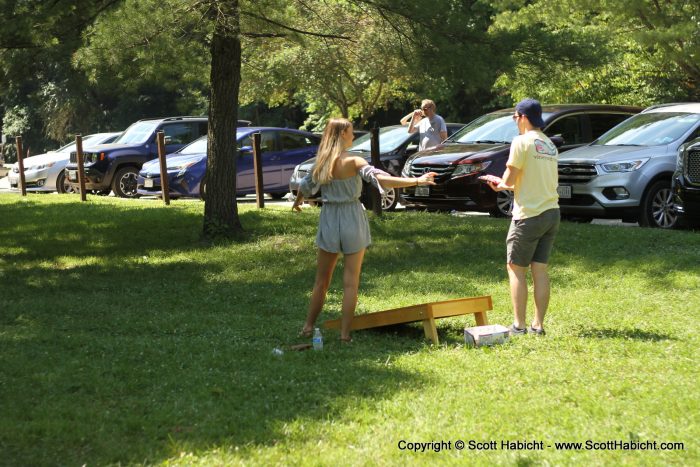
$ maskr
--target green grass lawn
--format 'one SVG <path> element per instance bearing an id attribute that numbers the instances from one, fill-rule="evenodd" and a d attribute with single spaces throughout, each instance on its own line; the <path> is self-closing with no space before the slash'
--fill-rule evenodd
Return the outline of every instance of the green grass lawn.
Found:
<path id="1" fill-rule="evenodd" d="M 0 465 L 426 465 L 695 465 L 699 464 L 698 325 L 700 302 L 700 233 L 563 223 L 551 261 L 552 295 L 546 338 L 525 336 L 493 348 L 468 349 L 463 346 L 463 327 L 475 325 L 471 316 L 438 320 L 440 347 L 426 344 L 420 323 L 355 333 L 352 346 L 340 345 L 337 333 L 327 331 L 323 352 L 289 352 L 303 322 L 315 273 L 316 208 L 297 214 L 281 209 L 241 205 L 241 219 L 247 234 L 239 241 L 210 245 L 199 242 L 203 203 L 176 201 L 168 209 L 159 201 L 92 197 L 82 205 L 74 195 L 1 195 L 0 203 Z M 371 220 L 374 244 L 365 258 L 358 313 L 463 296 L 492 295 L 494 303 L 489 322 L 510 325 L 512 318 L 505 265 L 506 220 L 406 211 Z M 681 442 L 681 450 L 558 450 L 556 442 Z M 336 274 L 322 319 L 340 317 L 341 274 Z M 416 452 L 399 449 L 401 442 L 451 442 L 451 450 Z M 544 449 L 502 450 L 501 441 L 543 441 Z M 468 441 L 497 443 L 495 450 L 470 450 Z M 468 443 L 463 451 L 455 448 L 457 439 Z M 282 356 L 272 355 L 275 347 L 286 349 Z"/>

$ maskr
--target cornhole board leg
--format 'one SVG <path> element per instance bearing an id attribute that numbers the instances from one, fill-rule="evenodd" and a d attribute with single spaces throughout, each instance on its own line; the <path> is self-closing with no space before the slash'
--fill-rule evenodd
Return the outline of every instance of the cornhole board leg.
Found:
<path id="1" fill-rule="evenodd" d="M 431 340 L 435 344 L 439 344 L 435 321 L 435 319 L 474 313 L 476 322 L 479 326 L 488 324 L 487 311 L 492 309 L 492 301 L 490 295 L 480 297 L 470 297 L 422 304 L 354 316 L 351 326 L 351 330 L 359 330 L 395 324 L 399 324 L 422 321 L 426 338 Z M 323 327 L 327 329 L 339 329 L 341 319 L 324 321 Z"/>
<path id="2" fill-rule="evenodd" d="M 431 340 L 434 345 L 439 345 L 439 340 L 435 323 L 435 319 L 431 317 L 422 321 L 426 339 Z M 432 311 L 430 305 L 426 305 L 428 306 L 428 315 L 432 315 Z"/>

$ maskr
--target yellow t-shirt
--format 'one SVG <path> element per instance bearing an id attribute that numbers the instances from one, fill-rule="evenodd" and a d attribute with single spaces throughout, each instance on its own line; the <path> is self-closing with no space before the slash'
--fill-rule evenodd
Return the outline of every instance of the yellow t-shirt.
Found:
<path id="1" fill-rule="evenodd" d="M 545 211 L 558 208 L 558 168 L 557 164 L 558 154 L 556 147 L 546 135 L 540 131 L 532 130 L 516 137 L 511 144 L 509 158 L 506 164 L 521 170 L 514 184 L 514 197 L 513 218 L 517 220 L 533 217 L 538 215 Z"/>

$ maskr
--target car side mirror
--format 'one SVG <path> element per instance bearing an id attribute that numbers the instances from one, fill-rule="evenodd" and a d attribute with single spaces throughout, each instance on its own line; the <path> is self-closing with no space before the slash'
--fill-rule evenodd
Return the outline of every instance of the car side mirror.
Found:
<path id="1" fill-rule="evenodd" d="M 253 149 L 253 147 L 251 146 L 241 146 L 243 147 L 239 148 L 239 153 L 243 154 L 248 153 L 252 153 Z"/>
<path id="2" fill-rule="evenodd" d="M 565 142 L 564 138 L 560 135 L 554 135 L 556 136 L 551 136 L 550 139 L 554 144 L 557 148 L 562 147 L 565 143 Z"/>

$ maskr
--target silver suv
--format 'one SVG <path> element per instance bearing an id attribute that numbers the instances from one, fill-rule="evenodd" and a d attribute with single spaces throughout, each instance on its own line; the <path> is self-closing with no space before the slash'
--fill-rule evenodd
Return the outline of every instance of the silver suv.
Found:
<path id="1" fill-rule="evenodd" d="M 559 159 L 559 202 L 563 216 L 587 221 L 595 217 L 618 218 L 628 222 L 638 222 L 642 226 L 665 228 L 677 227 L 679 217 L 676 211 L 676 200 L 671 187 L 671 181 L 676 165 L 676 159 L 679 147 L 684 143 L 700 136 L 700 103 L 684 104 L 668 104 L 650 107 L 614 127 L 591 144 L 562 154 Z"/>

